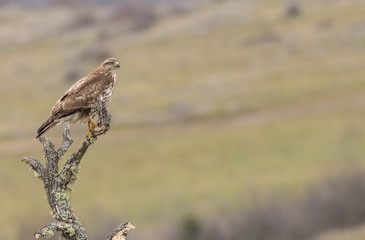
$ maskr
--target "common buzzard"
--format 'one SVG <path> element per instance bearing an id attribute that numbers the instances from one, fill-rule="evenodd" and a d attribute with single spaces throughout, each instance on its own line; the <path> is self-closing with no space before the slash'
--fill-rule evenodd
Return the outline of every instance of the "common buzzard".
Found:
<path id="1" fill-rule="evenodd" d="M 98 98 L 101 98 L 105 102 L 109 102 L 111 99 L 116 81 L 116 70 L 121 66 L 116 58 L 108 58 L 96 69 L 86 76 L 82 78 L 69 88 L 66 92 L 56 103 L 50 112 L 50 117 L 38 129 L 36 138 L 38 138 L 47 131 L 57 124 L 66 123 L 74 123 L 78 122 L 83 123 L 89 122 L 89 129 L 91 130 L 95 125 L 92 120 L 93 114 L 91 111 L 91 105 L 97 103 Z"/>

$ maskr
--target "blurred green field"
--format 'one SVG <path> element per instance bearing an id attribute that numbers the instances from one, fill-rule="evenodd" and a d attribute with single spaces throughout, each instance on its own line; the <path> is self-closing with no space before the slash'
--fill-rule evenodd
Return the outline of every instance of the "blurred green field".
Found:
<path id="1" fill-rule="evenodd" d="M 36 129 L 45 120 L 52 105 L 71 83 L 65 80 L 67 71 L 75 66 L 83 75 L 97 66 L 99 62 L 82 57 L 82 52 L 101 47 L 107 49 L 122 62 L 117 85 L 110 107 L 113 118 L 112 130 L 91 147 L 83 161 L 79 180 L 74 186 L 71 203 L 77 215 L 86 227 L 95 225 L 94 215 L 97 208 L 120 221 L 129 220 L 136 226 L 136 237 L 189 213 L 212 218 L 222 212 L 234 212 L 248 206 L 253 199 L 273 194 L 297 196 L 327 175 L 349 166 L 361 167 L 365 166 L 365 106 L 365 53 L 363 49 L 365 37 L 365 3 L 358 0 L 315 1 L 311 0 L 302 3 L 303 13 L 295 18 L 284 17 L 285 1 L 225 1 L 204 5 L 192 12 L 178 16 L 164 16 L 149 30 L 127 35 L 118 31 L 118 22 L 109 22 L 79 30 L 69 30 L 58 33 L 45 31 L 45 36 L 31 35 L 30 40 L 22 42 L 20 38 L 0 46 L 1 115 L 4 123 L 0 127 L 0 190 L 1 194 L 0 219 L 1 239 L 17 239 L 22 224 L 28 223 L 33 231 L 46 224 L 49 210 L 41 184 L 20 160 L 24 156 L 42 157 L 41 146 L 33 139 Z M 72 8 L 36 9 L 28 12 L 21 8 L 10 7 L 2 9 L 5 21 L 0 24 L 0 32 L 11 27 L 22 32 L 38 16 L 52 17 L 48 27 L 67 25 L 73 13 Z M 73 149 L 82 141 L 86 127 L 72 127 L 75 142 Z M 48 136 L 59 142 L 62 128 L 51 130 Z M 22 18 L 15 22 L 20 13 Z"/>

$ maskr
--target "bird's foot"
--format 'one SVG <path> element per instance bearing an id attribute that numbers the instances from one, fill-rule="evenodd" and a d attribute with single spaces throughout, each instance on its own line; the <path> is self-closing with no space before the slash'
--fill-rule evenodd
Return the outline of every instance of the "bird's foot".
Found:
<path id="1" fill-rule="evenodd" d="M 86 138 L 95 137 L 96 137 L 103 134 L 108 130 L 106 126 L 99 126 L 95 124 L 96 125 L 92 127 L 91 129 L 89 125 L 89 129 L 90 131 L 91 132 L 87 133 Z"/>
<path id="2" fill-rule="evenodd" d="M 106 132 L 107 130 L 107 129 L 103 124 L 102 126 L 98 126 L 94 127 L 94 132 L 96 136 L 97 134 L 97 136 L 102 134 Z"/>
<path id="3" fill-rule="evenodd" d="M 97 124 L 90 118 L 89 117 L 88 124 L 88 125 L 90 132 L 93 132 L 95 127 L 97 127 Z"/>

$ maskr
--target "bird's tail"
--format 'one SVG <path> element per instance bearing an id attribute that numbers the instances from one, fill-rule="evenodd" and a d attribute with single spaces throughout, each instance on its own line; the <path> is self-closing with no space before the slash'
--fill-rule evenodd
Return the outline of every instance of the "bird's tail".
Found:
<path id="1" fill-rule="evenodd" d="M 54 116 L 50 116 L 49 119 L 42 124 L 37 131 L 37 134 L 36 139 L 38 138 L 47 131 L 51 128 L 55 126 L 57 123 L 55 122 L 55 118 Z"/>

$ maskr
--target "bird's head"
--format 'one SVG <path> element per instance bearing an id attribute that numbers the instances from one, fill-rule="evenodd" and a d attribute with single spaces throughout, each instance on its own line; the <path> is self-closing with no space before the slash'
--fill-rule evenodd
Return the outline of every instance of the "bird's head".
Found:
<path id="1" fill-rule="evenodd" d="M 115 58 L 107 58 L 100 66 L 103 70 L 107 72 L 111 71 L 115 71 L 117 68 L 121 68 L 120 67 L 119 61 Z"/>

